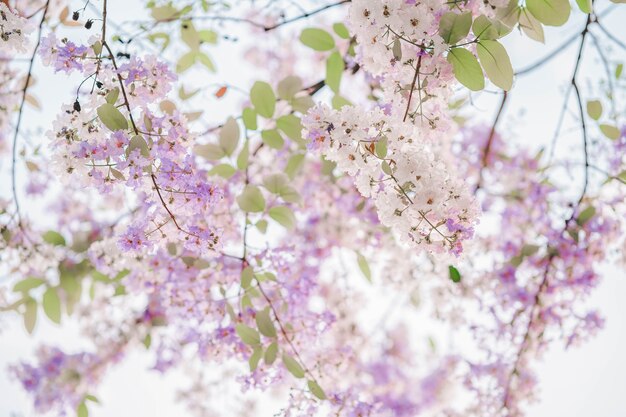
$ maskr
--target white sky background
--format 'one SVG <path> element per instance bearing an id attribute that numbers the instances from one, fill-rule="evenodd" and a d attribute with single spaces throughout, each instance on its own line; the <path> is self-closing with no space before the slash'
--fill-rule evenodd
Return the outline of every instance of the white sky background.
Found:
<path id="1" fill-rule="evenodd" d="M 590 305 L 599 308 L 606 318 L 606 327 L 599 335 L 582 346 L 563 352 L 560 347 L 549 352 L 537 367 L 540 381 L 540 402 L 529 409 L 528 417 L 626 417 L 626 305 L 626 277 L 624 271 L 606 267 L 604 280 L 591 298 Z M 549 142 L 553 134 L 565 90 L 572 73 L 578 42 L 576 40 L 566 51 L 540 70 L 516 80 L 501 127 L 516 134 L 512 140 L 538 147 Z M 163 376 L 149 370 L 151 357 L 138 350 L 109 373 L 97 393 L 102 405 L 89 407 L 92 417 L 127 416 L 170 417 L 188 415 L 184 407 L 173 400 L 182 380 L 176 373 Z M 75 346 L 77 326 L 66 319 L 62 329 L 43 319 L 38 322 L 35 337 L 26 335 L 20 317 L 6 315 L 0 318 L 0 416 L 34 417 L 30 400 L 14 380 L 9 379 L 6 370 L 7 365 L 30 356 L 39 343 L 46 342 L 62 346 Z M 31 131 L 49 125 L 61 103 L 71 102 L 75 80 L 66 80 L 63 75 L 52 76 L 46 69 L 33 91 L 45 105 L 43 113 L 28 109 L 24 118 L 26 128 Z M 563 28 L 547 29 L 545 46 L 513 34 L 506 41 L 514 68 L 520 68 L 546 55 L 573 33 L 579 32 L 584 23 L 582 14 L 575 9 L 572 20 Z M 253 69 L 241 64 L 231 42 L 223 44 L 211 53 L 220 69 L 217 75 L 208 75 L 204 72 L 199 83 L 234 83 L 247 89 Z M 109 0 L 110 19 L 117 22 L 142 16 L 141 0 Z M 588 80 L 605 75 L 590 42 L 586 50 L 585 62 L 578 79 L 585 95 Z M 489 93 L 475 96 L 475 117 L 491 124 L 498 98 Z M 626 5 L 622 5 L 602 20 L 619 39 L 626 40 Z M 580 153 L 580 133 L 569 129 L 577 124 L 570 118 L 564 126 L 560 150 Z M 204 110 L 211 120 L 219 120 L 231 110 L 211 99 Z M 614 46 L 608 55 L 612 61 L 626 61 L 625 52 Z M 4 184 L 8 167 L 0 165 L 2 180 L 0 195 L 7 197 L 8 186 Z M 598 0 L 600 11 L 608 6 L 608 1 Z M 22 198 L 24 211 L 29 211 L 29 203 Z M 275 410 L 268 410 L 262 417 L 272 415 Z M 230 33 L 241 34 L 232 25 Z M 382 311 L 387 305 L 376 306 Z M 205 95 L 211 97 L 212 90 Z"/>

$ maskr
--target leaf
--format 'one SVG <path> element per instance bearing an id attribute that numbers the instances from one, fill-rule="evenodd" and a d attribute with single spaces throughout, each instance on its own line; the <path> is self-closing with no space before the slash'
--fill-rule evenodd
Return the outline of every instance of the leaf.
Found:
<path id="1" fill-rule="evenodd" d="M 454 266 L 450 265 L 449 268 L 449 277 L 451 281 L 455 283 L 459 283 L 461 280 L 461 275 L 459 271 Z"/>
<path id="2" fill-rule="evenodd" d="M 278 346 L 277 342 L 272 342 L 268 347 L 265 352 L 264 358 L 264 362 L 268 365 L 269 365 L 273 364 L 276 359 L 278 350 Z"/>
<path id="3" fill-rule="evenodd" d="M 240 284 L 243 289 L 246 289 L 250 288 L 252 281 L 254 277 L 254 273 L 251 267 L 247 266 L 249 267 L 244 268 L 241 274 L 240 280 Z"/>
<path id="4" fill-rule="evenodd" d="M 620 132 L 619 129 L 614 126 L 607 124 L 602 124 L 599 126 L 602 133 L 608 138 L 613 140 L 617 140 L 620 136 Z"/>
<path id="5" fill-rule="evenodd" d="M 257 313 L 255 319 L 259 332 L 263 335 L 267 337 L 273 338 L 277 335 L 275 327 L 273 322 L 270 316 L 270 310 L 271 309 L 267 308 L 263 310 L 258 312 Z"/>
<path id="6" fill-rule="evenodd" d="M 77 408 L 77 417 L 88 417 L 88 409 L 84 401 L 80 403 Z"/>
<path id="7" fill-rule="evenodd" d="M 52 321 L 59 324 L 61 320 L 61 304 L 59 296 L 57 292 L 56 288 L 48 288 L 48 290 L 44 293 L 42 303 L 43 309 L 45 313 L 50 319 Z"/>
<path id="8" fill-rule="evenodd" d="M 473 91 L 478 91 L 484 89 L 484 75 L 479 63 L 475 56 L 468 50 L 461 48 L 452 48 L 449 52 L 447 58 L 448 62 L 452 65 L 455 76 L 459 82 L 468 88 Z"/>
<path id="9" fill-rule="evenodd" d="M 142 156 L 146 157 L 150 157 L 150 151 L 148 145 L 143 137 L 139 135 L 135 135 L 130 139 L 129 144 L 126 150 L 127 157 L 134 149 L 139 149 Z"/>
<path id="10" fill-rule="evenodd" d="M 289 159 L 285 168 L 285 173 L 289 176 L 290 180 L 294 178 L 301 168 L 304 162 L 305 154 L 293 154 Z"/>
<path id="11" fill-rule="evenodd" d="M 216 70 L 215 66 L 213 62 L 209 56 L 204 53 L 200 52 L 197 52 L 197 56 L 196 57 L 199 62 L 203 65 L 211 72 L 215 72 Z"/>
<path id="12" fill-rule="evenodd" d="M 25 303 L 25 311 L 23 317 L 24 321 L 24 325 L 28 333 L 32 335 L 37 319 L 37 307 L 38 307 L 37 303 L 34 299 L 30 298 Z"/>
<path id="13" fill-rule="evenodd" d="M 596 210 L 593 206 L 589 206 L 584 210 L 577 216 L 576 221 L 578 225 L 583 226 L 596 214 Z"/>
<path id="14" fill-rule="evenodd" d="M 341 80 L 345 66 L 344 60 L 339 52 L 335 51 L 328 58 L 326 62 L 326 75 L 325 82 L 328 87 L 335 93 L 339 93 L 340 86 Z"/>
<path id="15" fill-rule="evenodd" d="M 250 100 L 258 114 L 266 118 L 270 118 L 274 115 L 276 102 L 276 98 L 271 86 L 267 82 L 257 81 L 253 86 L 250 93 Z"/>
<path id="16" fill-rule="evenodd" d="M 268 130 L 262 130 L 261 135 L 263 142 L 271 148 L 276 149 L 282 149 L 284 145 L 284 140 L 280 134 L 277 129 L 272 129 Z"/>
<path id="17" fill-rule="evenodd" d="M 296 219 L 294 214 L 290 208 L 285 206 L 278 206 L 270 208 L 269 212 L 269 216 L 274 220 L 289 230 L 295 229 L 296 224 Z"/>
<path id="18" fill-rule="evenodd" d="M 294 377 L 299 378 L 304 378 L 305 374 L 304 370 L 298 362 L 292 357 L 287 354 L 282 354 L 282 361 L 285 367 Z"/>
<path id="19" fill-rule="evenodd" d="M 269 192 L 276 194 L 280 194 L 281 190 L 283 190 L 289 184 L 289 180 L 285 174 L 279 173 L 275 173 L 277 174 L 272 174 L 268 175 L 263 178 L 263 184 Z"/>
<path id="20" fill-rule="evenodd" d="M 249 130 L 256 130 L 257 128 L 257 115 L 255 111 L 251 108 L 245 108 L 242 113 L 242 119 L 245 127 Z"/>
<path id="21" fill-rule="evenodd" d="M 439 34 L 448 45 L 453 45 L 467 36 L 472 25 L 472 17 L 471 12 L 459 13 L 451 12 L 447 12 L 440 18 L 439 29 Z"/>
<path id="22" fill-rule="evenodd" d="M 176 73 L 181 74 L 185 72 L 195 64 L 196 60 L 200 55 L 195 51 L 190 51 L 180 57 L 176 65 Z"/>
<path id="23" fill-rule="evenodd" d="M 513 69 L 508 55 L 505 49 L 499 42 L 491 40 L 481 40 L 477 46 L 477 51 L 480 62 L 490 80 L 497 86 L 507 91 L 512 87 L 513 77 Z"/>
<path id="24" fill-rule="evenodd" d="M 251 185 L 246 185 L 241 195 L 236 198 L 238 204 L 240 208 L 246 212 L 260 212 L 264 211 L 265 207 L 265 200 L 262 193 L 258 187 Z"/>
<path id="25" fill-rule="evenodd" d="M 119 96 L 120 90 L 116 87 L 109 91 L 105 97 L 106 102 L 112 105 L 114 105 L 116 102 Z"/>
<path id="26" fill-rule="evenodd" d="M 113 105 L 108 103 L 106 103 L 97 108 L 97 113 L 99 118 L 104 125 L 111 131 L 124 130 L 128 129 L 128 123 L 126 119 L 122 113 Z"/>
<path id="27" fill-rule="evenodd" d="M 16 283 L 13 288 L 13 292 L 27 292 L 32 289 L 36 288 L 46 283 L 44 279 L 33 277 L 28 277 Z"/>
<path id="28" fill-rule="evenodd" d="M 519 24 L 524 33 L 530 38 L 541 43 L 545 43 L 545 39 L 543 27 L 539 21 L 525 8 L 520 8 L 521 11 L 519 20 Z"/>
<path id="29" fill-rule="evenodd" d="M 368 261 L 367 260 L 360 252 L 357 252 L 357 262 L 360 269 L 365 278 L 370 282 L 372 282 L 372 277 L 371 272 Z"/>
<path id="30" fill-rule="evenodd" d="M 561 26 L 568 20 L 571 8 L 568 0 L 526 0 L 526 6 L 532 15 L 543 24 L 550 26 Z"/>
<path id="31" fill-rule="evenodd" d="M 399 38 L 396 38 L 393 43 L 392 49 L 392 53 L 394 58 L 396 61 L 400 61 L 402 58 L 402 47 L 401 42 Z"/>
<path id="32" fill-rule="evenodd" d="M 65 246 L 66 242 L 64 237 L 59 233 L 54 231 L 46 231 L 42 236 L 43 240 L 47 243 L 51 244 L 55 246 Z"/>
<path id="33" fill-rule="evenodd" d="M 517 24 L 519 19 L 520 13 L 520 8 L 518 0 L 510 0 L 507 6 L 503 8 L 498 8 L 496 15 L 496 19 L 506 26 L 512 28 Z"/>
<path id="34" fill-rule="evenodd" d="M 255 346 L 260 345 L 260 337 L 258 332 L 254 329 L 244 324 L 237 324 L 235 327 L 237 334 L 243 342 L 248 345 Z"/>
<path id="35" fill-rule="evenodd" d="M 249 148 L 247 143 L 245 143 L 242 149 L 237 158 L 237 168 L 241 170 L 245 170 L 246 169 L 248 165 L 249 155 Z"/>
<path id="36" fill-rule="evenodd" d="M 260 347 L 255 347 L 252 354 L 249 359 L 249 363 L 250 371 L 253 372 L 257 369 L 259 361 L 263 356 L 263 349 Z"/>
<path id="37" fill-rule="evenodd" d="M 159 21 L 171 19 L 176 16 L 178 12 L 176 8 L 171 5 L 167 5 L 160 7 L 153 7 L 151 13 L 152 17 L 156 20 Z"/>
<path id="38" fill-rule="evenodd" d="M 316 28 L 307 28 L 302 31 L 300 36 L 300 40 L 304 45 L 309 47 L 317 51 L 327 51 L 333 49 L 335 46 L 335 42 L 333 38 L 329 33 L 324 30 Z"/>
<path id="39" fill-rule="evenodd" d="M 307 383 L 309 389 L 312 394 L 316 397 L 321 400 L 326 400 L 327 398 L 325 393 L 316 381 L 310 380 L 308 380 Z"/>
<path id="40" fill-rule="evenodd" d="M 589 100 L 587 103 L 586 108 L 587 106 L 587 112 L 590 117 L 595 120 L 599 120 L 602 114 L 603 109 L 602 106 L 601 102 L 597 100 Z"/>
<path id="41" fill-rule="evenodd" d="M 301 113 L 306 113 L 309 109 L 315 105 L 315 103 L 310 95 L 305 95 L 303 96 L 297 97 L 291 100 L 290 103 L 294 110 Z"/>
<path id="42" fill-rule="evenodd" d="M 588 14 L 592 13 L 592 0 L 576 0 L 576 2 L 579 8 L 583 13 Z"/>
<path id="43" fill-rule="evenodd" d="M 210 161 L 218 160 L 224 157 L 225 153 L 221 146 L 214 144 L 206 144 L 202 145 L 196 145 L 193 149 L 194 153 L 199 156 L 204 158 Z"/>
<path id="44" fill-rule="evenodd" d="M 281 99 L 288 100 L 292 99 L 297 93 L 301 91 L 303 87 L 301 78 L 296 76 L 288 76 L 279 82 L 277 87 L 277 91 L 278 95 Z"/>
<path id="45" fill-rule="evenodd" d="M 615 78 L 618 79 L 620 78 L 623 71 L 623 64 L 621 63 L 616 66 L 615 74 Z"/>
<path id="46" fill-rule="evenodd" d="M 296 116 L 292 114 L 282 116 L 276 120 L 276 124 L 277 128 L 283 132 L 291 139 L 297 142 L 302 142 L 302 126 L 300 117 Z"/>
<path id="47" fill-rule="evenodd" d="M 493 20 L 483 15 L 479 15 L 474 21 L 472 26 L 472 30 L 475 36 L 480 39 L 495 40 L 500 38 L 506 35 L 511 32 L 512 28 L 497 20 Z"/>
<path id="48" fill-rule="evenodd" d="M 208 173 L 210 175 L 217 175 L 227 179 L 231 178 L 236 172 L 237 171 L 232 165 L 226 164 L 219 164 L 212 168 Z"/>
<path id="49" fill-rule="evenodd" d="M 234 118 L 230 117 L 226 122 L 220 131 L 219 138 L 219 142 L 226 155 L 230 156 L 234 151 L 237 147 L 239 141 L 240 133 L 239 125 Z"/>
<path id="50" fill-rule="evenodd" d="M 332 105 L 333 109 L 338 110 L 345 106 L 351 106 L 352 104 L 351 102 L 342 96 L 341 96 L 337 94 L 332 98 Z"/>
<path id="51" fill-rule="evenodd" d="M 350 35 L 349 31 L 346 26 L 342 23 L 336 23 L 334 24 L 333 25 L 333 29 L 334 31 L 340 38 L 345 39 L 349 39 Z"/>

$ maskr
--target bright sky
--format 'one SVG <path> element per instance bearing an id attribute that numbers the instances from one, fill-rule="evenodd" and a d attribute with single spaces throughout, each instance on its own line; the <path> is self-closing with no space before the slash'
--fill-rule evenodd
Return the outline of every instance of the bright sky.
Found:
<path id="1" fill-rule="evenodd" d="M 555 349 L 549 352 L 538 366 L 541 390 L 539 403 L 529 409 L 528 417 L 587 417 L 591 416 L 626 417 L 626 406 L 623 399 L 626 388 L 626 305 L 622 300 L 626 295 L 626 276 L 623 271 L 606 267 L 604 280 L 589 303 L 600 308 L 606 318 L 606 328 L 593 340 L 580 347 L 565 351 Z M 103 405 L 91 407 L 92 417 L 133 416 L 167 417 L 187 415 L 186 409 L 174 401 L 175 392 L 181 381 L 180 375 L 172 374 L 162 378 L 155 373 L 147 370 L 151 363 L 149 355 L 140 352 L 132 355 L 121 365 L 111 371 L 97 393 Z M 571 75 L 577 47 L 573 45 L 540 71 L 518 80 L 512 92 L 502 126 L 514 128 L 518 141 L 536 146 L 550 142 L 561 106 L 563 91 Z M 61 329 L 41 319 L 34 337 L 27 336 L 18 316 L 3 316 L 0 321 L 0 416 L 34 417 L 28 396 L 5 373 L 7 365 L 30 356 L 39 343 L 46 342 L 62 346 L 73 346 L 77 327 L 72 324 Z M 580 12 L 574 12 L 578 24 L 570 22 L 567 29 L 557 28 L 546 31 L 547 45 L 537 44 L 514 35 L 507 41 L 514 67 L 519 68 L 542 57 L 584 25 Z M 52 77 L 48 75 L 39 80 L 34 92 L 46 105 L 44 112 L 28 111 L 25 116 L 30 125 L 46 126 L 54 116 L 59 103 L 70 101 L 71 81 L 64 81 L 64 77 Z M 227 81 L 242 80 L 241 85 L 245 88 L 250 77 L 234 59 L 232 51 L 221 48 L 213 53 L 221 72 L 201 82 L 223 82 L 228 74 Z M 110 1 L 110 18 L 118 21 L 141 12 L 138 0 Z M 622 6 L 604 19 L 604 23 L 619 39 L 626 40 L 626 6 Z M 476 99 L 477 116 L 490 124 L 495 110 L 495 96 L 484 94 Z M 584 81 L 603 71 L 590 47 L 587 65 L 581 69 L 580 80 Z M 579 132 L 570 132 L 562 136 L 561 143 L 564 151 L 575 150 L 580 141 Z M 625 62 L 626 58 L 623 50 L 612 48 L 610 59 Z M 225 115 L 225 109 L 210 108 L 212 114 Z M 596 3 L 601 10 L 608 6 L 607 1 L 600 0 Z M 2 178 L 6 178 L 6 166 L 0 166 Z M 0 193 L 3 197 L 8 189 L 2 183 Z M 571 119 L 565 126 L 565 130 L 573 125 Z M 268 410 L 266 416 L 271 416 L 274 410 Z"/>

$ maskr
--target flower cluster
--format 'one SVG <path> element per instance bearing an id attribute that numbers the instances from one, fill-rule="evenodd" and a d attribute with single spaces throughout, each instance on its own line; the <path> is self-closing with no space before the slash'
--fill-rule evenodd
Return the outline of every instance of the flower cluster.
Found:
<path id="1" fill-rule="evenodd" d="M 28 35 L 31 30 L 26 19 L 13 12 L 4 2 L 0 2 L 0 53 L 11 52 L 25 52 L 28 45 Z"/>
<path id="2" fill-rule="evenodd" d="M 432 253 L 447 250 L 457 255 L 461 253 L 463 241 L 472 237 L 478 211 L 463 182 L 451 175 L 453 168 L 436 155 L 441 146 L 436 143 L 430 143 L 421 136 L 420 129 L 410 123 L 397 121 L 387 115 L 380 109 L 365 111 L 357 107 L 345 107 L 339 111 L 334 111 L 325 106 L 319 106 L 309 111 L 303 122 L 305 126 L 304 136 L 309 142 L 309 148 L 319 151 L 329 160 L 337 163 L 337 168 L 355 178 L 356 185 L 363 196 L 373 198 L 382 224 L 393 229 L 401 241 L 427 246 Z"/>
<path id="3" fill-rule="evenodd" d="M 68 180 L 72 178 L 108 193 L 116 186 L 129 187 L 141 196 L 142 203 L 139 209 L 145 215 L 140 222 L 131 225 L 119 238 L 120 246 L 126 250 L 149 250 L 156 245 L 165 245 L 162 239 L 151 239 L 156 234 L 173 240 L 186 242 L 186 248 L 196 253 L 206 253 L 216 250 L 220 244 L 216 226 L 207 222 L 209 215 L 221 200 L 223 194 L 217 186 L 206 182 L 207 172 L 198 168 L 189 150 L 194 138 L 187 126 L 186 117 L 178 110 L 163 105 L 160 112 L 150 109 L 151 104 L 164 100 L 175 78 L 166 66 L 153 57 L 134 58 L 117 69 L 108 63 L 94 51 L 94 47 L 78 46 L 68 41 L 60 42 L 52 35 L 43 40 L 42 56 L 45 63 L 65 72 L 81 71 L 88 79 L 93 77 L 91 92 L 65 108 L 54 123 L 50 136 L 55 153 L 53 161 L 58 173 Z M 125 108 L 128 112 L 125 116 L 117 107 Z"/>

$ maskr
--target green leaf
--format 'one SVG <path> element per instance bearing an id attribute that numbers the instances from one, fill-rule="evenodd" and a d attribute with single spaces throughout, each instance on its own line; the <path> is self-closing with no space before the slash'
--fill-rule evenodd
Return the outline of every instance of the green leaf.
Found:
<path id="1" fill-rule="evenodd" d="M 283 132 L 291 139 L 297 142 L 302 142 L 302 126 L 300 117 L 296 116 L 292 114 L 282 116 L 276 120 L 276 124 L 277 128 Z"/>
<path id="2" fill-rule="evenodd" d="M 130 140 L 128 146 L 126 150 L 126 156 L 130 155 L 130 153 L 136 149 L 139 149 L 142 156 L 146 157 L 150 157 L 150 151 L 148 145 L 143 137 L 139 135 L 134 135 Z"/>
<path id="3" fill-rule="evenodd" d="M 255 347 L 252 354 L 249 359 L 249 363 L 250 371 L 253 372 L 257 369 L 259 361 L 263 356 L 263 349 L 260 347 Z"/>
<path id="4" fill-rule="evenodd" d="M 285 187 L 289 185 L 289 181 L 288 177 L 284 174 L 280 173 L 277 173 L 268 175 L 263 178 L 263 184 L 267 190 L 274 194 L 279 194 Z"/>
<path id="5" fill-rule="evenodd" d="M 264 358 L 264 362 L 268 365 L 269 365 L 273 364 L 276 359 L 278 351 L 278 345 L 276 342 L 272 342 L 268 347 L 265 352 Z"/>
<path id="6" fill-rule="evenodd" d="M 237 161 L 237 165 L 238 169 L 243 170 L 244 170 L 248 167 L 249 153 L 249 148 L 247 143 L 245 143 L 242 150 L 241 151 L 238 156 Z"/>
<path id="7" fill-rule="evenodd" d="M 454 266 L 450 265 L 449 268 L 449 279 L 455 283 L 459 283 L 461 280 L 461 275 L 460 273 Z"/>
<path id="8" fill-rule="evenodd" d="M 262 130 L 261 135 L 263 142 L 271 148 L 276 149 L 282 149 L 284 145 L 284 140 L 277 129 L 272 129 L 268 130 Z"/>
<path id="9" fill-rule="evenodd" d="M 325 82 L 328 87 L 335 93 L 339 93 L 341 80 L 345 66 L 344 60 L 339 52 L 335 51 L 328 58 L 326 62 L 326 75 Z"/>
<path id="10" fill-rule="evenodd" d="M 459 13 L 451 12 L 447 12 L 440 18 L 439 29 L 439 33 L 447 45 L 453 45 L 467 36 L 472 25 L 472 17 L 471 12 Z"/>
<path id="11" fill-rule="evenodd" d="M 305 28 L 302 32 L 300 36 L 300 41 L 305 45 L 317 51 L 327 51 L 333 49 L 335 46 L 335 42 L 333 38 L 329 33 L 324 30 L 316 28 Z"/>
<path id="12" fill-rule="evenodd" d="M 52 321 L 59 324 L 61 320 L 61 304 L 59 296 L 57 292 L 56 288 L 48 288 L 48 290 L 44 293 L 42 303 L 43 309 L 45 313 L 50 319 Z"/>
<path id="13" fill-rule="evenodd" d="M 530 38 L 541 43 L 545 43 L 545 39 L 543 27 L 539 21 L 525 8 L 520 8 L 521 11 L 519 20 L 519 24 L 524 33 Z"/>
<path id="14" fill-rule="evenodd" d="M 620 132 L 619 129 L 612 125 L 606 124 L 601 124 L 599 127 L 602 133 L 608 138 L 613 140 L 617 140 L 620 136 Z"/>
<path id="15" fill-rule="evenodd" d="M 210 57 L 204 53 L 198 51 L 196 56 L 197 60 L 209 70 L 210 71 L 215 73 L 216 69 L 214 64 Z"/>
<path id="16" fill-rule="evenodd" d="M 240 279 L 241 283 L 240 284 L 243 289 L 247 289 L 250 288 L 252 281 L 254 277 L 254 273 L 251 267 L 248 266 L 242 270 Z"/>
<path id="17" fill-rule="evenodd" d="M 588 14 L 592 13 L 592 0 L 576 0 L 576 2 L 579 8 L 583 13 Z"/>
<path id="18" fill-rule="evenodd" d="M 258 125 L 257 124 L 257 115 L 255 111 L 251 108 L 245 108 L 242 113 L 242 119 L 245 127 L 249 130 L 256 130 Z"/>
<path id="19" fill-rule="evenodd" d="M 294 110 L 301 113 L 305 113 L 316 104 L 310 95 L 303 95 L 305 96 L 296 97 L 291 100 L 290 103 Z"/>
<path id="20" fill-rule="evenodd" d="M 472 26 L 472 30 L 475 36 L 480 39 L 495 40 L 500 38 L 511 32 L 512 28 L 497 20 L 493 20 L 483 15 L 479 15 L 474 21 Z"/>
<path id="21" fill-rule="evenodd" d="M 177 9 L 170 5 L 158 7 L 152 7 L 151 14 L 154 19 L 158 21 L 168 20 L 174 18 L 178 13 Z"/>
<path id="22" fill-rule="evenodd" d="M 109 91 L 105 97 L 105 99 L 109 104 L 114 105 L 116 102 L 119 96 L 120 91 L 117 87 Z"/>
<path id="23" fill-rule="evenodd" d="M 520 15 L 520 8 L 518 0 L 510 0 L 508 4 L 505 8 L 499 8 L 496 13 L 496 19 L 506 26 L 512 29 L 518 22 Z"/>
<path id="24" fill-rule="evenodd" d="M 296 224 L 296 219 L 294 214 L 290 208 L 285 206 L 278 206 L 270 208 L 269 212 L 269 216 L 274 220 L 289 230 L 295 229 Z"/>
<path id="25" fill-rule="evenodd" d="M 13 292 L 27 292 L 32 289 L 36 288 L 46 283 L 46 281 L 42 279 L 34 277 L 28 277 L 16 283 L 13 288 Z"/>
<path id="26" fill-rule="evenodd" d="M 97 108 L 97 112 L 98 116 L 103 124 L 111 131 L 124 130 L 128 129 L 128 123 L 126 119 L 122 113 L 113 105 L 108 103 L 106 103 Z"/>
<path id="27" fill-rule="evenodd" d="M 508 55 L 505 49 L 499 42 L 491 40 L 481 40 L 477 46 L 477 51 L 480 62 L 490 80 L 497 86 L 507 91 L 512 87 L 513 77 L 513 69 Z"/>
<path id="28" fill-rule="evenodd" d="M 568 0 L 526 0 L 526 6 L 532 15 L 543 24 L 550 26 L 561 26 L 568 20 L 571 8 Z"/>
<path id="29" fill-rule="evenodd" d="M 590 117 L 595 120 L 599 120 L 602 114 L 603 110 L 603 108 L 601 102 L 597 100 L 591 100 L 589 101 L 588 101 L 586 106 L 587 108 L 587 112 Z"/>
<path id="30" fill-rule="evenodd" d="M 271 87 L 267 82 L 257 81 L 253 86 L 250 93 L 250 100 L 258 114 L 266 118 L 270 118 L 274 115 L 276 103 L 276 97 Z"/>
<path id="31" fill-rule="evenodd" d="M 38 307 L 37 303 L 34 299 L 30 298 L 25 302 L 25 311 L 23 317 L 24 321 L 24 325 L 28 333 L 32 335 L 37 319 L 37 307 Z"/>
<path id="32" fill-rule="evenodd" d="M 273 338 L 277 335 L 275 327 L 273 322 L 270 316 L 270 310 L 271 309 L 267 308 L 263 310 L 258 312 L 257 313 L 255 319 L 259 332 L 263 335 L 267 337 Z"/>
<path id="33" fill-rule="evenodd" d="M 596 210 L 593 206 L 589 206 L 584 210 L 577 216 L 576 221 L 578 225 L 583 226 L 596 214 Z"/>
<path id="34" fill-rule="evenodd" d="M 63 246 L 67 243 L 66 242 L 63 236 L 57 232 L 53 231 L 46 231 L 42 236 L 43 240 L 47 243 L 51 244 L 55 246 Z"/>
<path id="35" fill-rule="evenodd" d="M 304 378 L 305 374 L 304 370 L 298 362 L 292 357 L 287 354 L 282 354 L 282 361 L 285 367 L 294 377 L 299 378 Z"/>
<path id="36" fill-rule="evenodd" d="M 623 71 L 623 64 L 621 63 L 616 66 L 615 74 L 615 78 L 618 79 L 620 78 Z"/>
<path id="37" fill-rule="evenodd" d="M 305 156 L 304 154 L 293 154 L 289 159 L 285 168 L 285 172 L 291 180 L 294 178 L 301 168 L 304 162 Z"/>
<path id="38" fill-rule="evenodd" d="M 371 272 L 368 261 L 367 260 L 360 252 L 357 252 L 357 262 L 360 269 L 365 278 L 370 282 L 372 282 L 372 277 Z"/>
<path id="39" fill-rule="evenodd" d="M 308 380 L 307 383 L 309 389 L 312 394 L 316 397 L 321 400 L 326 400 L 327 398 L 325 393 L 316 381 L 310 380 Z"/>
<path id="40" fill-rule="evenodd" d="M 195 51 L 190 51 L 180 57 L 177 62 L 176 67 L 176 73 L 181 74 L 185 72 L 195 64 L 196 58 L 200 55 Z"/>
<path id="41" fill-rule="evenodd" d="M 449 52 L 447 58 L 448 62 L 452 65 L 455 76 L 459 82 L 468 88 L 473 91 L 478 91 L 484 89 L 484 77 L 483 72 L 475 56 L 468 50 L 461 48 L 452 48 Z"/>
<path id="42" fill-rule="evenodd" d="M 255 226 L 261 233 L 266 233 L 267 229 L 268 223 L 267 221 L 262 219 L 257 222 Z"/>
<path id="43" fill-rule="evenodd" d="M 303 87 L 301 78 L 296 76 L 288 76 L 282 80 L 278 83 L 277 90 L 278 96 L 282 99 L 287 100 L 291 100 L 297 93 L 301 91 Z"/>
<path id="44" fill-rule="evenodd" d="M 226 156 L 224 151 L 221 146 L 214 144 L 205 144 L 203 145 L 196 145 L 193 149 L 195 154 L 204 158 L 210 161 L 218 160 Z"/>
<path id="45" fill-rule="evenodd" d="M 402 58 L 402 46 L 401 42 L 399 38 L 396 38 L 393 43 L 392 49 L 392 53 L 394 58 L 396 61 L 400 61 Z"/>
<path id="46" fill-rule="evenodd" d="M 77 408 L 77 417 L 88 417 L 89 414 L 88 409 L 84 401 L 80 403 Z"/>
<path id="47" fill-rule="evenodd" d="M 260 345 L 260 337 L 258 332 L 254 329 L 244 324 L 237 324 L 235 327 L 236 332 L 242 341 L 247 345 L 256 346 Z"/>
<path id="48" fill-rule="evenodd" d="M 239 125 L 234 118 L 230 117 L 226 122 L 220 131 L 219 138 L 219 142 L 226 155 L 230 156 L 234 151 L 237 147 L 239 141 L 240 133 Z"/>
<path id="49" fill-rule="evenodd" d="M 341 96 L 337 94 L 332 98 L 332 105 L 333 109 L 338 110 L 345 106 L 351 106 L 352 104 L 351 102 L 342 96 Z"/>
<path id="50" fill-rule="evenodd" d="M 334 24 L 333 25 L 333 29 L 334 31 L 340 38 L 345 39 L 349 39 L 350 35 L 349 31 L 346 26 L 342 23 L 336 23 Z"/>
<path id="51" fill-rule="evenodd" d="M 265 207 L 265 200 L 262 193 L 258 187 L 251 185 L 246 185 L 241 195 L 236 198 L 238 204 L 240 208 L 246 212 L 260 212 L 264 211 Z"/>
<path id="52" fill-rule="evenodd" d="M 236 168 L 229 164 L 220 164 L 215 166 L 207 173 L 210 175 L 217 175 L 226 179 L 228 179 L 232 177 L 236 172 Z"/>

